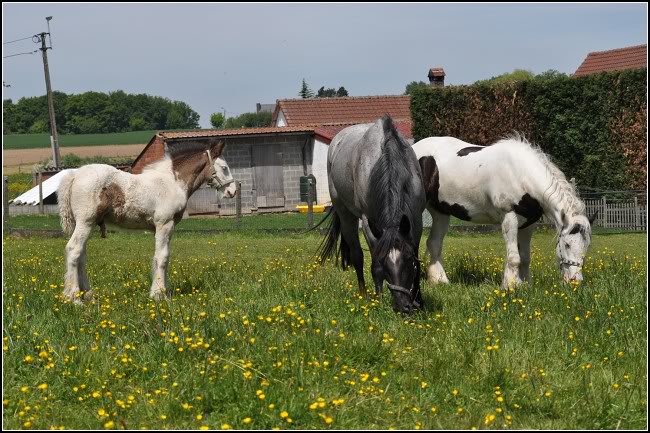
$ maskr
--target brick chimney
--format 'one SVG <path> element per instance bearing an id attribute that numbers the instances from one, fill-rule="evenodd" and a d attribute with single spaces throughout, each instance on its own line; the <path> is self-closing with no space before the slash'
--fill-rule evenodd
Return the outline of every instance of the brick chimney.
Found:
<path id="1" fill-rule="evenodd" d="M 437 67 L 433 68 L 430 68 L 428 75 L 431 87 L 444 87 L 444 81 L 445 73 L 443 67 Z"/>

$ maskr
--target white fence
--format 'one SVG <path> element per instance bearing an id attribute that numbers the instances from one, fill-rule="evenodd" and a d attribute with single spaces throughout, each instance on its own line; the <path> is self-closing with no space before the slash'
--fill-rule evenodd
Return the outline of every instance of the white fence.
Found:
<path id="1" fill-rule="evenodd" d="M 636 197 L 629 199 L 614 199 L 603 197 L 599 199 L 588 199 L 584 200 L 589 217 L 597 211 L 597 217 L 594 226 L 606 228 L 612 228 L 628 230 L 647 231 L 647 201 L 642 202 Z"/>

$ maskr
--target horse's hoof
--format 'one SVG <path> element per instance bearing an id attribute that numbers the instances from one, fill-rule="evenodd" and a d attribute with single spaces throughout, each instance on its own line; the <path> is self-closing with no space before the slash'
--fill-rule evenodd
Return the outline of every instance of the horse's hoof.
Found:
<path id="1" fill-rule="evenodd" d="M 433 284 L 448 284 L 450 283 L 447 277 L 445 276 L 442 277 L 438 276 L 429 276 L 429 281 Z"/>
<path id="2" fill-rule="evenodd" d="M 83 304 L 82 297 L 83 293 L 78 289 L 74 290 L 66 290 L 63 294 L 63 300 L 66 302 L 72 303 L 77 305 L 81 305 Z"/>
<path id="3" fill-rule="evenodd" d="M 94 293 L 92 290 L 88 290 L 82 293 L 81 299 L 85 302 L 88 302 L 93 301 L 94 297 Z"/>
<path id="4" fill-rule="evenodd" d="M 150 298 L 155 301 L 158 302 L 168 299 L 168 297 L 164 291 L 158 291 L 150 294 Z"/>

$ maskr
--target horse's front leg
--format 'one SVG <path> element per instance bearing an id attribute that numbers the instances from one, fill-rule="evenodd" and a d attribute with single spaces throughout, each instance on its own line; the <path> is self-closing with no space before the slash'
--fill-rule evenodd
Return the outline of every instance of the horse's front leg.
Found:
<path id="1" fill-rule="evenodd" d="M 167 297 L 167 282 L 166 277 L 169 254 L 169 242 L 174 226 L 173 220 L 166 223 L 156 225 L 155 241 L 156 239 L 156 248 L 153 260 L 152 281 L 150 296 L 153 300 L 159 301 Z"/>
<path id="2" fill-rule="evenodd" d="M 375 288 L 375 293 L 378 297 L 381 293 L 383 288 L 384 276 L 383 270 L 381 265 L 376 259 L 372 258 L 371 268 L 371 272 Z"/>
<path id="3" fill-rule="evenodd" d="M 518 231 L 518 246 L 520 258 L 519 276 L 521 280 L 532 284 L 532 279 L 530 275 L 531 249 L 531 240 L 534 229 L 534 225 L 530 226 Z"/>
<path id="4" fill-rule="evenodd" d="M 507 253 L 503 278 L 502 287 L 507 288 L 515 286 L 522 282 L 519 276 L 519 268 L 521 260 L 517 243 L 518 233 L 518 219 L 515 212 L 510 212 L 506 214 L 502 224 L 502 231 L 506 246 Z"/>
<path id="5" fill-rule="evenodd" d="M 430 263 L 427 271 L 428 279 L 433 283 L 443 283 L 448 284 L 449 280 L 443 267 L 442 256 L 442 248 L 444 237 L 448 229 L 450 216 L 446 215 L 429 208 L 429 211 L 432 217 L 432 223 L 427 243 L 427 247 L 430 257 Z"/>

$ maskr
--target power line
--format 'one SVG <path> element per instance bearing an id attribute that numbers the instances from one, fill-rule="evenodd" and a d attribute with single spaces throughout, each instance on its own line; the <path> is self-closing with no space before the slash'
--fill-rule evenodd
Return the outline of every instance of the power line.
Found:
<path id="1" fill-rule="evenodd" d="M 6 58 L 17 56 L 23 55 L 27 55 L 27 54 L 31 55 L 38 52 L 40 50 L 34 50 L 36 51 L 20 53 L 7 56 L 4 56 L 3 59 Z"/>
<path id="2" fill-rule="evenodd" d="M 34 35 L 27 37 L 11 41 L 5 42 L 4 41 L 3 45 L 6 44 L 14 43 L 20 41 L 29 39 L 33 39 Z"/>

